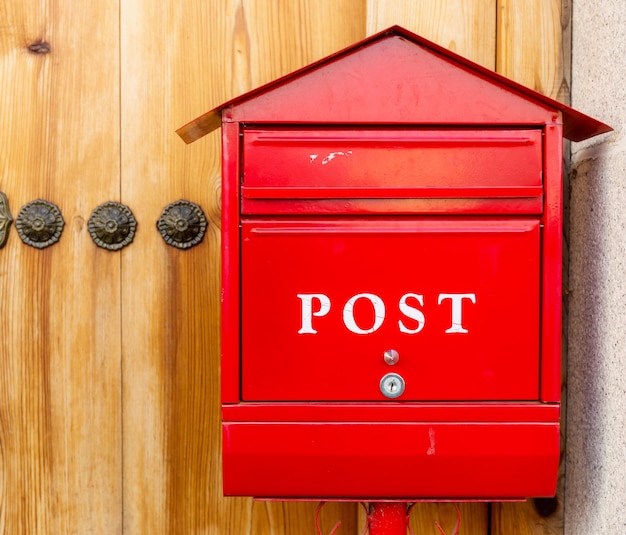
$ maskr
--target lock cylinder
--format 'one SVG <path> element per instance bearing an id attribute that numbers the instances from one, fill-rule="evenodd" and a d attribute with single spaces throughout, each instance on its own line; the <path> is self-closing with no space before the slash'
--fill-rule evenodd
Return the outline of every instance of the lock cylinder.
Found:
<path id="1" fill-rule="evenodd" d="M 399 374 L 395 373 L 391 373 L 384 375 L 380 382 L 380 390 L 383 395 L 388 398 L 392 399 L 397 398 L 402 395 L 405 389 L 405 382 L 403 378 Z"/>

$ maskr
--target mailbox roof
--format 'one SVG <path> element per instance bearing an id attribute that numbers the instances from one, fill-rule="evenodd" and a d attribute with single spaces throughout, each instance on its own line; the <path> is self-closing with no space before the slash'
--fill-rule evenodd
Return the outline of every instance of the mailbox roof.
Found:
<path id="1" fill-rule="evenodd" d="M 553 112 L 561 112 L 565 137 L 576 142 L 613 130 L 609 126 L 566 105 L 511 80 L 398 26 L 394 26 L 338 52 L 222 104 L 180 128 L 177 132 L 186 143 L 191 143 L 219 127 L 223 121 L 294 123 L 316 123 L 473 124 L 543 124 L 557 121 Z"/>

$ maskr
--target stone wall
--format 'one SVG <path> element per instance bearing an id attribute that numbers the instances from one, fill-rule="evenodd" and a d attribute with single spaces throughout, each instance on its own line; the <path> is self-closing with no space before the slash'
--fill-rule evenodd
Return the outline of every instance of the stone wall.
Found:
<path id="1" fill-rule="evenodd" d="M 626 118 L 626 4 L 623 0 L 573 0 L 572 106 L 612 126 L 616 131 L 584 142 L 572 144 L 571 179 L 568 372 L 565 513 L 565 535 L 593 535 L 625 533 L 626 520 L 626 140 L 623 127 Z"/>

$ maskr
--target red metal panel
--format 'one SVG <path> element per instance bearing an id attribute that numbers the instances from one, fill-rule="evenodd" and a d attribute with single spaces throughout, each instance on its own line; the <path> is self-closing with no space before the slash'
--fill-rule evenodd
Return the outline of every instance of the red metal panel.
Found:
<path id="1" fill-rule="evenodd" d="M 390 423 L 225 423 L 223 436 L 224 458 L 224 492 L 228 495 L 251 495 L 259 497 L 341 498 L 362 499 L 403 499 L 432 498 L 452 499 L 519 498 L 530 496 L 554 496 L 559 457 L 559 424 L 507 423 L 500 424 Z"/>
<path id="2" fill-rule="evenodd" d="M 542 256 L 542 296 L 541 399 L 547 402 L 560 401 L 561 377 L 562 267 L 563 208 L 562 203 L 562 134 L 560 126 L 547 126 L 545 133 L 545 167 L 546 185 L 544 223 L 544 234 Z"/>
<path id="3" fill-rule="evenodd" d="M 541 214 L 543 209 L 543 197 L 517 198 L 466 198 L 439 198 L 347 199 L 292 199 L 280 202 L 273 199 L 243 199 L 242 204 L 247 215 L 275 214 L 275 213 L 299 215 L 319 215 L 340 214 L 345 215 L 398 214 L 441 214 L 492 215 Z"/>
<path id="4" fill-rule="evenodd" d="M 493 422 L 558 423 L 560 419 L 560 404 L 536 403 L 458 402 L 454 403 L 446 402 L 395 402 L 387 401 L 372 403 L 245 403 L 223 406 L 222 415 L 224 421 L 235 422 L 400 422 Z"/>
<path id="5" fill-rule="evenodd" d="M 542 206 L 542 131 L 537 129 L 522 130 L 378 129 L 341 129 L 320 130 L 300 129 L 244 130 L 244 152 L 242 202 L 242 212 L 255 211 L 255 200 L 274 199 L 284 201 L 271 206 L 271 214 L 291 210 L 290 199 L 358 199 L 467 198 L 500 199 L 503 205 L 502 211 L 508 210 L 508 199 L 535 198 L 534 213 L 540 213 Z M 509 201 L 514 206 L 517 200 Z"/>
<path id="6" fill-rule="evenodd" d="M 242 221 L 242 399 L 247 401 L 384 400 L 378 383 L 389 372 L 399 373 L 407 383 L 402 400 L 537 400 L 539 395 L 539 323 L 540 229 L 538 219 L 387 219 Z M 400 361 L 392 366 L 384 362 L 383 353 L 390 348 L 399 351 Z"/>
<path id="7" fill-rule="evenodd" d="M 223 159 L 222 164 L 222 241 L 221 245 L 222 251 L 221 261 L 222 265 L 221 351 L 221 395 L 222 403 L 237 403 L 240 398 L 240 340 L 239 336 L 240 328 L 240 272 L 239 209 L 238 195 L 239 189 L 239 124 L 224 124 L 222 134 Z"/>

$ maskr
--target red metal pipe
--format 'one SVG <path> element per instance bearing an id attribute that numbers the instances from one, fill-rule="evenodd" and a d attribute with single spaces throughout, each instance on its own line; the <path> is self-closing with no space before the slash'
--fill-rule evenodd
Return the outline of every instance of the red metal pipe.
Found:
<path id="1" fill-rule="evenodd" d="M 369 504 L 369 535 L 406 535 L 408 527 L 407 504 L 403 502 L 377 502 Z"/>

